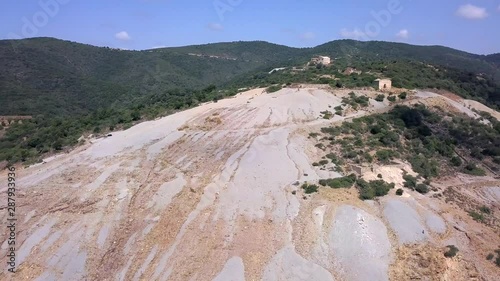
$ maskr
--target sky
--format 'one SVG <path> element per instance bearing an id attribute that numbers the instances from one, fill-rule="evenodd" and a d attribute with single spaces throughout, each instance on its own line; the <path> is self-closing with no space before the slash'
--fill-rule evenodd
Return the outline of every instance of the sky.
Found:
<path id="1" fill-rule="evenodd" d="M 51 37 L 99 46 L 139 50 L 155 48 L 219 42 L 261 40 L 294 47 L 312 47 L 337 39 L 375 40 L 401 42 L 419 45 L 441 45 L 478 54 L 500 53 L 500 0 L 355 0 L 124 0 L 2 0 L 0 4 L 0 39 L 16 39 L 34 37 Z"/>

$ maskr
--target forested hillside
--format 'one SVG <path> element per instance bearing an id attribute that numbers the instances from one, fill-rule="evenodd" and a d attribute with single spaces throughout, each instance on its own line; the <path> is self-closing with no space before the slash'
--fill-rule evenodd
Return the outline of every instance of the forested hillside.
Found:
<path id="1" fill-rule="evenodd" d="M 3 105 L 0 109 L 0 115 L 34 115 L 41 114 L 52 115 L 85 114 L 103 107 L 127 105 L 136 98 L 152 94 L 161 94 L 173 89 L 201 89 L 213 84 L 218 86 L 228 84 L 233 78 L 267 71 L 275 67 L 305 64 L 313 55 L 326 55 L 336 58 L 336 64 L 340 67 L 365 65 L 369 63 L 379 64 L 396 60 L 406 60 L 422 62 L 473 73 L 481 73 L 500 82 L 499 61 L 498 54 L 487 56 L 475 55 L 445 47 L 435 46 L 426 47 L 384 42 L 361 42 L 350 40 L 335 41 L 313 48 L 298 49 L 260 41 L 246 42 L 221 43 L 140 51 L 129 51 L 98 47 L 50 38 L 36 38 L 21 40 L 0 40 L 0 83 L 1 87 L 0 101 Z"/>
<path id="2" fill-rule="evenodd" d="M 36 38 L 18 41 L 0 40 L 0 82 L 2 86 L 0 101 L 3 105 L 0 109 L 0 115 L 35 115 L 39 114 L 52 115 L 66 115 L 85 114 L 104 107 L 125 105 L 142 96 L 168 92 L 173 89 L 200 89 L 212 84 L 219 85 L 232 79 L 234 76 L 256 70 L 277 60 L 271 54 L 280 52 L 279 50 L 261 51 L 259 46 L 253 47 L 245 47 L 248 43 L 241 43 L 243 48 L 251 51 L 241 51 L 241 57 L 235 60 L 201 57 L 189 55 L 190 49 L 176 48 L 145 51 L 129 51 L 98 47 L 48 38 Z M 268 43 L 255 43 L 264 49 L 275 46 Z M 224 55 L 226 50 L 222 49 L 218 54 Z M 230 51 L 229 56 L 237 54 Z M 266 52 L 270 57 L 265 57 Z M 280 59 L 288 56 L 284 55 Z"/>

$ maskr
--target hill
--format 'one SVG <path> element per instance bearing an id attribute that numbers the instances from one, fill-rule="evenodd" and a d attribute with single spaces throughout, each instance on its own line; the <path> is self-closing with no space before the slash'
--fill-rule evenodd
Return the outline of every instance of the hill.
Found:
<path id="1" fill-rule="evenodd" d="M 374 79 L 380 76 L 391 77 L 396 87 L 412 88 L 434 88 L 448 90 L 468 99 L 473 99 L 495 108 L 500 108 L 500 87 L 498 81 L 498 55 L 482 56 L 438 46 L 414 46 L 406 44 L 383 42 L 361 42 L 350 40 L 333 41 L 314 48 L 293 48 L 260 41 L 220 43 L 139 51 L 129 51 L 94 46 L 50 38 L 35 38 L 22 40 L 0 40 L 0 105 L 0 116 L 27 115 L 36 117 L 21 124 L 0 124 L 0 161 L 5 160 L 12 162 L 37 160 L 43 154 L 75 145 L 82 134 L 101 134 L 130 127 L 136 123 L 166 115 L 209 101 L 216 101 L 224 97 L 236 94 L 239 88 L 254 87 L 265 87 L 275 84 L 305 83 L 328 84 L 335 88 L 370 87 Z M 269 70 L 277 67 L 305 65 L 314 55 L 328 55 L 335 59 L 334 66 L 313 68 L 297 73 L 286 71 L 269 74 Z M 340 74 L 348 65 L 364 71 L 361 75 L 346 75 Z"/>
<path id="2" fill-rule="evenodd" d="M 458 102 L 430 92 L 412 91 L 395 99 L 372 90 L 327 89 L 323 86 L 287 87 L 267 95 L 261 88 L 244 92 L 232 98 L 206 104 L 132 127 L 101 139 L 91 138 L 75 150 L 45 159 L 44 163 L 9 171 L 0 171 L 0 182 L 8 183 L 14 175 L 18 187 L 7 190 L 9 198 L 15 196 L 17 225 L 9 231 L 21 248 L 16 254 L 16 280 L 136 280 L 345 280 L 497 280 L 500 257 L 498 245 L 500 180 L 494 178 L 500 169 L 500 123 L 492 118 L 475 114 L 464 101 Z M 10 272 L 1 271 L 0 280 L 10 280 Z"/>
<path id="3" fill-rule="evenodd" d="M 339 66 L 356 65 L 369 62 L 382 62 L 402 59 L 428 63 L 474 73 L 483 73 L 500 81 L 498 61 L 498 55 L 484 56 L 476 55 L 440 46 L 416 46 L 405 44 L 385 42 L 362 42 L 350 40 L 333 41 L 313 48 L 293 48 L 260 41 L 220 43 L 139 51 L 130 51 L 99 47 L 50 38 L 35 38 L 20 40 L 0 40 L 0 83 L 2 87 L 0 102 L 5 105 L 0 110 L 0 115 L 77 115 L 92 112 L 99 108 L 131 104 L 137 98 L 155 94 L 163 94 L 173 89 L 201 89 L 212 84 L 219 86 L 230 83 L 232 79 L 261 71 L 267 71 L 275 67 L 302 64 L 308 61 L 313 56 L 319 54 L 333 56 Z"/>
<path id="4" fill-rule="evenodd" d="M 0 41 L 0 57 L 2 61 L 0 68 L 0 82 L 2 86 L 0 102 L 5 105 L 0 110 L 0 115 L 42 114 L 49 115 L 71 115 L 88 113 L 104 106 L 127 104 L 135 98 L 179 88 L 197 89 L 213 84 L 220 85 L 237 75 L 249 72 L 293 57 L 285 51 L 290 48 L 262 42 L 249 42 L 186 47 L 141 51 L 130 51 L 99 47 L 48 38 L 35 38 L 15 41 L 7 40 Z M 188 55 L 192 52 L 211 55 L 218 54 L 219 58 L 203 56 Z M 283 55 L 274 57 L 275 52 Z"/>

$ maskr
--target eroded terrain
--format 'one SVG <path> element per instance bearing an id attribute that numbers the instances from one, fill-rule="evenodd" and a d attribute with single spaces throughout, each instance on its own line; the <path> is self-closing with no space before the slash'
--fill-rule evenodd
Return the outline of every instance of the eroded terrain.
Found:
<path id="1" fill-rule="evenodd" d="M 375 101 L 376 92 L 356 91 L 371 97 L 370 108 L 327 119 L 320 118 L 321 112 L 337 107 L 349 91 L 334 91 L 304 86 L 300 88 L 288 88 L 272 94 L 255 89 L 216 103 L 210 103 L 157 120 L 143 123 L 104 139 L 92 139 L 85 145 L 69 153 L 46 159 L 45 163 L 18 170 L 18 243 L 16 280 L 342 280 L 407 280 L 417 278 L 425 280 L 494 280 L 499 268 L 484 258 L 500 244 L 497 218 L 490 226 L 474 221 L 462 208 L 459 200 L 489 205 L 496 215 L 500 207 L 500 180 L 491 177 L 475 178 L 464 176 L 443 179 L 437 183 L 439 191 L 450 196 L 450 200 L 408 191 L 401 197 L 391 194 L 376 201 L 360 201 L 356 189 L 338 190 L 322 189 L 316 194 L 306 197 L 298 184 L 341 175 L 311 165 L 322 153 L 307 136 L 325 125 L 372 113 L 388 111 L 389 103 Z M 475 117 L 467 102 L 460 103 L 435 94 L 420 92 L 407 103 L 440 101 Z M 400 165 L 376 167 L 374 173 L 364 175 L 368 180 L 379 173 L 402 188 L 402 171 L 412 169 Z M 454 244 L 461 250 L 454 259 L 443 257 L 444 246 Z M 0 257 L 5 258 L 8 244 L 2 243 Z M 9 280 L 13 276 L 2 272 L 0 279 Z M 0 182 L 6 182 L 6 172 L 1 172 Z"/>

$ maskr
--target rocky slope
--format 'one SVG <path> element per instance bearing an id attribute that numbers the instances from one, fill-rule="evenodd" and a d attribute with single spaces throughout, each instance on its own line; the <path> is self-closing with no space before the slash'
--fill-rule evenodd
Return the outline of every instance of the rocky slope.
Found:
<path id="1" fill-rule="evenodd" d="M 488 226 L 471 219 L 455 198 L 471 198 L 490 207 L 496 215 L 500 207 L 500 181 L 491 177 L 473 178 L 464 175 L 438 181 L 439 189 L 454 195 L 451 200 L 407 191 L 402 197 L 391 194 L 377 201 L 360 201 L 356 189 L 338 190 L 323 188 L 316 194 L 305 196 L 297 182 L 312 182 L 339 174 L 310 165 L 322 154 L 308 137 L 309 133 L 333 122 L 342 122 L 353 117 L 388 110 L 390 105 L 369 100 L 371 105 L 366 111 L 357 111 L 328 120 L 319 118 L 321 112 L 337 106 L 348 91 L 337 91 L 305 85 L 299 88 L 288 88 L 269 95 L 258 89 L 242 93 L 233 98 L 207 104 L 157 120 L 143 123 L 103 139 L 92 139 L 72 152 L 54 157 L 41 164 L 17 171 L 17 255 L 18 271 L 13 275 L 5 271 L 0 274 L 0 280 L 323 280 L 494 280 L 499 268 L 484 257 L 500 245 L 498 222 Z M 401 188 L 403 170 L 411 170 L 405 162 L 398 165 L 375 167 L 374 175 L 363 175 L 368 179 L 380 173 Z M 430 102 L 437 98 L 459 110 L 469 111 L 465 104 L 432 93 L 418 93 L 411 102 Z M 455 258 L 444 258 L 445 245 L 455 244 L 460 251 Z M 0 173 L 1 193 L 6 194 L 7 172 Z M 5 260 L 7 252 L 7 237 L 2 235 L 1 258 Z M 0 217 L 7 221 L 4 200 Z M 374 99 L 376 92 L 358 91 Z"/>

